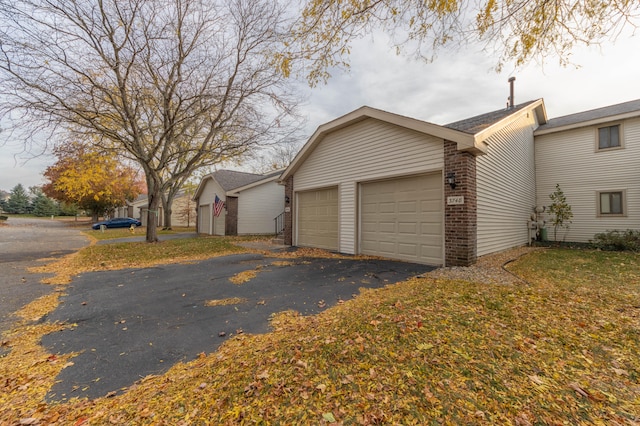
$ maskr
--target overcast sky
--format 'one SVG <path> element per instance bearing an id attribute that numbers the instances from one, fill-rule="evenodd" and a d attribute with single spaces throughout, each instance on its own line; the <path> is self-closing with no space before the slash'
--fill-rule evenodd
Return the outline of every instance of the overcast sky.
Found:
<path id="1" fill-rule="evenodd" d="M 499 75 L 494 70 L 497 59 L 474 48 L 450 52 L 441 52 L 433 63 L 425 63 L 397 56 L 382 36 L 372 42 L 370 38 L 357 41 L 352 51 L 350 73 L 335 73 L 327 85 L 321 85 L 313 89 L 302 87 L 309 97 L 301 109 L 307 118 L 306 138 L 320 125 L 365 105 L 443 125 L 458 120 L 505 107 L 509 93 L 508 77 L 515 76 L 515 103 L 543 98 L 549 119 L 556 117 L 640 98 L 640 35 L 635 37 L 620 37 L 615 44 L 573 50 L 572 62 L 580 66 L 559 67 L 556 59 L 551 59 L 544 66 L 532 64 L 523 69 L 514 70 L 507 65 Z M 24 162 L 26 156 L 21 154 L 20 140 L 13 143 L 0 147 L 0 189 L 8 191 L 20 182 L 26 187 L 43 184 L 42 172 L 53 160 L 44 156 Z"/>

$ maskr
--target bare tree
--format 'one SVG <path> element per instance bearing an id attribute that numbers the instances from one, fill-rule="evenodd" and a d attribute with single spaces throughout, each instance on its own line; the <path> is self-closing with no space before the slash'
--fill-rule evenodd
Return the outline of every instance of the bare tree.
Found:
<path id="1" fill-rule="evenodd" d="M 145 173 L 149 199 L 148 223 L 156 223 L 159 204 L 164 203 L 165 225 L 170 227 L 171 204 L 180 187 L 195 170 L 241 155 L 256 146 L 274 141 L 285 132 L 294 115 L 296 101 L 273 57 L 286 41 L 285 5 L 273 0 L 23 0 L 0 0 L 0 95 L 0 117 L 16 117 L 50 132 L 73 131 L 97 136 L 101 146 L 138 162 Z M 157 229 L 151 225 L 147 230 L 147 242 L 157 241 Z"/>
<path id="2" fill-rule="evenodd" d="M 278 170 L 285 169 L 293 160 L 301 148 L 301 139 L 287 139 L 276 145 L 259 150 L 252 151 L 249 155 L 247 162 L 252 171 L 259 174 L 264 174 Z"/>

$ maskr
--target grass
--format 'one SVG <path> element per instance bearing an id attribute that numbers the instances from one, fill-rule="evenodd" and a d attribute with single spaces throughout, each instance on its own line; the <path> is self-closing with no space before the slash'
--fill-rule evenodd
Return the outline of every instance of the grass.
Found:
<path id="1" fill-rule="evenodd" d="M 89 230 L 83 232 L 90 237 L 99 240 L 104 240 L 146 236 L 146 227 L 136 227 L 132 233 L 129 228 L 119 228 L 107 229 L 103 232 L 96 230 Z M 195 232 L 195 227 L 174 227 L 170 230 L 157 229 L 158 235 L 164 235 L 188 232 Z"/>
<path id="2" fill-rule="evenodd" d="M 163 376 L 146 378 L 123 395 L 92 401 L 74 401 L 60 405 L 42 405 L 37 389 L 47 388 L 27 381 L 47 374 L 34 372 L 39 367 L 51 369 L 51 363 L 36 363 L 32 376 L 19 386 L 11 370 L 1 370 L 16 390 L 0 387 L 0 424 L 18 423 L 22 419 L 36 418 L 45 423 L 53 419 L 64 424 L 292 424 L 308 424 L 533 425 L 537 424 L 636 425 L 640 422 L 640 261 L 638 254 L 550 249 L 534 252 L 509 265 L 509 270 L 529 282 L 521 286 L 492 285 L 433 278 L 413 279 L 377 290 L 364 290 L 360 296 L 312 317 L 302 317 L 293 312 L 283 312 L 272 319 L 273 332 L 262 335 L 237 335 L 217 351 L 189 363 L 178 364 Z"/>
<path id="3" fill-rule="evenodd" d="M 56 274 L 52 277 L 45 279 L 44 283 L 55 284 L 66 284 L 70 282 L 72 276 L 84 272 L 153 266 L 160 264 L 187 262 L 246 251 L 247 250 L 237 245 L 236 242 L 262 240 L 269 238 L 262 236 L 222 237 L 199 236 L 194 238 L 187 238 L 163 241 L 151 244 L 144 242 L 124 242 L 101 245 L 92 244 L 71 256 L 63 258 L 41 267 L 31 268 L 31 272 Z M 120 231 L 112 235 L 121 235 Z"/>

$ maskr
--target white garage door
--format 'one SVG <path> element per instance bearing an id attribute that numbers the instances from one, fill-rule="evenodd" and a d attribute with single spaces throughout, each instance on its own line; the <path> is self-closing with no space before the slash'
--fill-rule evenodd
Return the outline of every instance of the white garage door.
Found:
<path id="1" fill-rule="evenodd" d="M 210 221 L 210 205 L 199 205 L 198 224 L 198 229 L 199 233 L 206 234 L 211 234 Z"/>
<path id="2" fill-rule="evenodd" d="M 337 251 L 339 247 L 338 242 L 338 187 L 297 193 L 298 211 L 298 232 L 297 245 L 301 246 L 314 247 Z"/>
<path id="3" fill-rule="evenodd" d="M 442 178 L 440 174 L 432 174 L 361 184 L 361 202 L 360 251 L 364 254 L 374 255 L 420 263 L 439 265 L 443 264 L 443 225 Z"/>

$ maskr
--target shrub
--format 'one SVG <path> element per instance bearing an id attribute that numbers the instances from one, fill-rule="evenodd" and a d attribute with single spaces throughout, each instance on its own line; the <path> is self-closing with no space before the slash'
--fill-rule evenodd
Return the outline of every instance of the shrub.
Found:
<path id="1" fill-rule="evenodd" d="M 594 247 L 602 250 L 613 251 L 640 251 L 640 231 L 630 229 L 625 231 L 612 230 L 604 233 L 599 233 L 594 236 L 594 240 L 591 241 Z"/>

